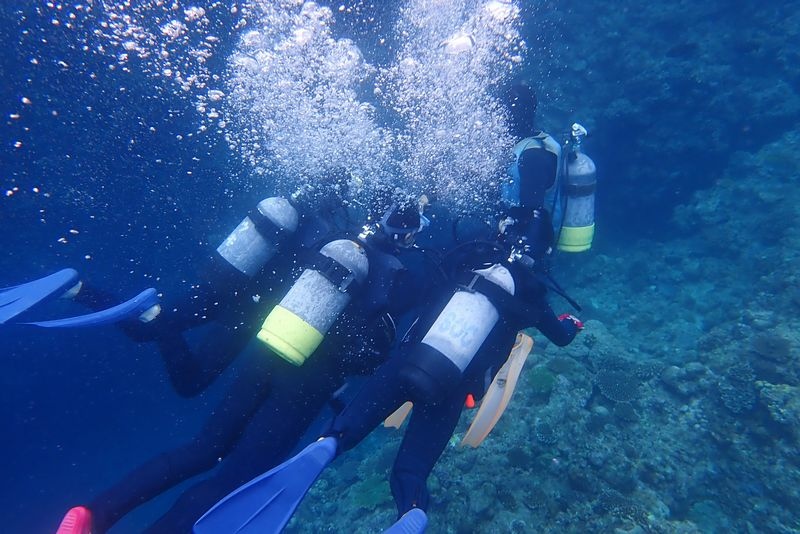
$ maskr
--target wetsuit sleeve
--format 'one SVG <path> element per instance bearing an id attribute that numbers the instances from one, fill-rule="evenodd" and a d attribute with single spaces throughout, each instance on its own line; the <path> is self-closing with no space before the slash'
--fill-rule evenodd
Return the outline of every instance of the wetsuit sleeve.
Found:
<path id="1" fill-rule="evenodd" d="M 571 321 L 560 321 L 548 303 L 546 298 L 547 289 L 540 279 L 527 269 L 517 268 L 513 272 L 519 298 L 525 301 L 527 305 L 520 320 L 525 324 L 519 324 L 519 330 L 532 326 L 536 328 L 551 341 L 558 346 L 566 346 L 573 340 L 578 331 L 576 325 Z"/>
<path id="2" fill-rule="evenodd" d="M 578 331 L 577 326 L 570 320 L 559 320 L 550 306 L 545 303 L 539 320 L 535 327 L 552 342 L 558 346 L 562 347 L 568 345 L 575 337 Z"/>

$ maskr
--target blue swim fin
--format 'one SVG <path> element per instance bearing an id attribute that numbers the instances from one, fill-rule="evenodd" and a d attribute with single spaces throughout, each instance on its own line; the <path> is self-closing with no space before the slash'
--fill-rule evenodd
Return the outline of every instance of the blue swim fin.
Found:
<path id="1" fill-rule="evenodd" d="M 384 534 L 420 534 L 424 533 L 427 526 L 427 516 L 424 511 L 418 508 L 413 508 L 407 512 L 396 522 L 388 529 L 384 531 Z"/>
<path id="2" fill-rule="evenodd" d="M 63 294 L 78 283 L 78 273 L 73 269 L 64 269 L 51 275 L 19 285 L 6 288 L 0 288 L 0 325 L 42 302 Z"/>
<path id="3" fill-rule="evenodd" d="M 159 302 L 156 290 L 152 288 L 148 288 L 133 298 L 111 308 L 88 314 L 67 318 L 52 320 L 20 323 L 48 328 L 72 328 L 105 325 L 128 319 L 135 319 L 152 308 L 158 306 Z M 160 308 L 154 311 L 155 315 Z"/>
<path id="4" fill-rule="evenodd" d="M 280 533 L 311 486 L 325 467 L 329 464 L 336 454 L 337 442 L 335 438 L 328 437 L 311 444 L 294 457 L 242 486 L 218 502 L 195 523 L 193 531 L 196 534 L 217 534 L 221 533 L 240 534 L 267 534 Z"/>

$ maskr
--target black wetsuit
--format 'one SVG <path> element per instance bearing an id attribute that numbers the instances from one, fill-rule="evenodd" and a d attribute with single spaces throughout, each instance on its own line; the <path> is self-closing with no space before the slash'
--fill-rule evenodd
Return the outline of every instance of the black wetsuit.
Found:
<path id="1" fill-rule="evenodd" d="M 327 434 L 338 438 L 338 453 L 346 451 L 358 443 L 382 421 L 406 401 L 414 402 L 413 411 L 392 471 L 390 484 L 400 516 L 413 507 L 426 509 L 429 498 L 426 483 L 427 478 L 451 437 L 459 418 L 467 394 L 471 393 L 480 398 L 493 377 L 505 361 L 515 341 L 518 331 L 526 327 L 535 327 L 557 345 L 563 346 L 571 342 L 578 330 L 571 321 L 559 321 L 546 300 L 546 287 L 532 272 L 521 266 L 506 263 L 515 280 L 516 296 L 525 312 L 524 316 L 512 310 L 501 310 L 501 317 L 464 372 L 460 381 L 452 386 L 447 394 L 437 399 L 421 398 L 418 391 L 404 376 L 408 361 L 419 347 L 419 342 L 451 297 L 455 288 L 453 283 L 449 284 L 416 325 L 413 340 L 402 345 L 398 352 L 381 365 L 356 396 L 336 418 Z M 453 270 L 453 282 L 472 270 L 482 268 L 503 259 L 485 250 L 475 250 L 471 260 Z"/>
<path id="2" fill-rule="evenodd" d="M 394 340 L 394 333 L 385 315 L 398 316 L 409 311 L 431 278 L 427 274 L 407 270 L 397 256 L 397 252 L 368 243 L 366 247 L 369 266 L 368 278 L 312 356 L 299 368 L 282 360 L 265 348 L 250 356 L 238 367 L 238 375 L 197 436 L 185 444 L 155 457 L 130 473 L 88 505 L 94 516 L 94 532 L 103 532 L 131 510 L 186 479 L 215 467 L 221 458 L 226 458 L 212 475 L 187 489 L 168 512 L 147 531 L 170 533 L 190 531 L 193 524 L 207 509 L 232 490 L 282 461 L 291 451 L 326 404 L 344 384 L 347 376 L 370 373 L 385 359 Z M 263 311 L 253 323 L 258 327 L 263 320 Z"/>

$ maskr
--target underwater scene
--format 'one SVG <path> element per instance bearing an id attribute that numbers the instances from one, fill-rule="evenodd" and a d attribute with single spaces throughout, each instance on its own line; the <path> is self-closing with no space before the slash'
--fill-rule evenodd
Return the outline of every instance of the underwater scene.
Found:
<path id="1" fill-rule="evenodd" d="M 11 533 L 270 532 L 305 533 L 781 533 L 800 532 L 800 335 L 791 324 L 800 309 L 800 2 L 594 0 L 590 2 L 510 0 L 3 0 L 0 4 L 0 119 L 0 453 L 4 460 L 0 530 Z"/>

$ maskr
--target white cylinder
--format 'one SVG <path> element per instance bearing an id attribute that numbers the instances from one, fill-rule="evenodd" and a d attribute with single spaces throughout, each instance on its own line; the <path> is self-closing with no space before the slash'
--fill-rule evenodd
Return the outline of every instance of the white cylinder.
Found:
<path id="1" fill-rule="evenodd" d="M 242 273 L 250 277 L 254 276 L 278 252 L 278 244 L 273 236 L 264 236 L 250 216 L 246 216 L 241 222 L 219 246 L 216 250 L 225 260 Z M 296 210 L 287 199 L 280 197 L 273 197 L 262 200 L 257 206 L 258 211 L 275 226 L 277 230 L 293 233 L 297 228 L 299 221 L 299 216 Z"/>
<path id="2" fill-rule="evenodd" d="M 499 312 L 486 296 L 478 292 L 460 290 L 455 293 L 424 337 L 422 342 L 438 351 L 450 360 L 463 372 L 469 364 L 499 319 Z M 474 271 L 477 274 L 494 283 L 513 296 L 515 287 L 512 275 L 503 265 L 495 264 L 488 268 Z"/>

